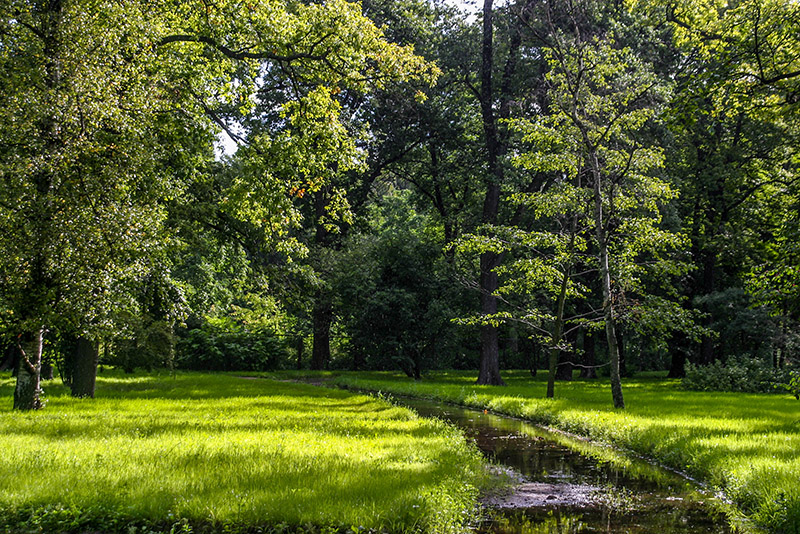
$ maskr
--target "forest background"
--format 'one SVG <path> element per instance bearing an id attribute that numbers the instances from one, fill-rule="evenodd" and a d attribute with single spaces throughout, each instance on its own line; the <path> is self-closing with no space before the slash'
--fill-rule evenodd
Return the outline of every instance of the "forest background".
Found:
<path id="1" fill-rule="evenodd" d="M 608 2 L 519 0 L 496 5 L 486 0 L 479 16 L 465 16 L 454 6 L 417 0 L 307 3 L 273 1 L 160 4 L 11 0 L 0 9 L 0 182 L 0 335 L 6 349 L 2 364 L 16 375 L 15 408 L 42 407 L 40 380 L 57 372 L 76 396 L 93 396 L 98 361 L 128 370 L 162 367 L 203 370 L 342 369 L 399 369 L 419 380 L 428 369 L 475 369 L 479 384 L 502 384 L 501 369 L 549 369 L 548 397 L 555 395 L 555 380 L 610 375 L 614 406 L 623 407 L 622 377 L 660 369 L 696 388 L 760 390 L 795 387 L 800 334 L 800 219 L 797 163 L 800 6 L 787 0 Z M 224 156 L 215 147 L 222 131 L 237 144 Z"/>

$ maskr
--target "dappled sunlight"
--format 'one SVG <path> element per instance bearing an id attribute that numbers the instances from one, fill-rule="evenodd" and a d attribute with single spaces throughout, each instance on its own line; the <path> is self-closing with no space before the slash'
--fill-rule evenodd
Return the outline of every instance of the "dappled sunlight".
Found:
<path id="1" fill-rule="evenodd" d="M 725 491 L 744 511 L 764 524 L 781 524 L 788 516 L 790 521 L 800 521 L 800 431 L 800 414 L 796 400 L 787 395 L 680 391 L 680 381 L 651 378 L 631 379 L 624 382 L 626 410 L 614 410 L 608 380 L 561 382 L 557 383 L 555 399 L 544 399 L 545 371 L 534 378 L 524 371 L 504 372 L 507 387 L 479 387 L 474 385 L 474 372 L 446 372 L 432 372 L 419 382 L 387 380 L 384 376 L 371 373 L 355 373 L 339 377 L 338 382 L 352 388 L 439 399 L 482 410 L 488 410 L 525 419 L 571 432 L 633 451 L 695 476 Z M 609 462 L 620 462 L 619 458 L 609 453 Z"/>
<path id="2" fill-rule="evenodd" d="M 266 380 L 246 381 L 233 376 L 181 375 L 170 377 L 101 380 L 96 401 L 88 402 L 63 398 L 36 414 L 0 413 L 0 438 L 4 454 L 0 463 L 0 506 L 34 506 L 59 503 L 79 507 L 98 506 L 149 519 L 180 516 L 198 522 L 274 524 L 362 525 L 366 528 L 406 528 L 438 521 L 442 513 L 457 523 L 459 514 L 472 505 L 483 476 L 479 452 L 465 442 L 461 434 L 440 421 L 421 419 L 408 410 L 362 395 Z M 444 496 L 452 501 L 451 507 L 439 511 L 431 504 Z M 41 476 L 20 479 L 12 475 L 19 470 L 36 470 Z"/>

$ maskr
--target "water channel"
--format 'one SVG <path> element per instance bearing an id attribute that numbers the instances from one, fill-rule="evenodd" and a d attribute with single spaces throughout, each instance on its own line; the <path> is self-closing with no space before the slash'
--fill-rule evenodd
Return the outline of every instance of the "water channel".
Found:
<path id="1" fill-rule="evenodd" d="M 519 420 L 416 399 L 403 399 L 398 402 L 415 410 L 422 416 L 437 417 L 461 428 L 465 433 L 499 469 L 507 469 L 515 479 L 516 489 L 513 493 L 487 497 L 485 505 L 490 509 L 487 520 L 477 527 L 478 534 L 563 534 L 584 533 L 727 534 L 732 532 L 725 519 L 709 502 L 713 496 L 682 476 L 611 449 L 538 427 Z"/>

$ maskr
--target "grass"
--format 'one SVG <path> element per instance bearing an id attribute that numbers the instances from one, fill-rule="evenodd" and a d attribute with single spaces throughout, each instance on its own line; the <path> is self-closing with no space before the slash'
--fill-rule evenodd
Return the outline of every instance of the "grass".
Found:
<path id="1" fill-rule="evenodd" d="M 228 375 L 188 374 L 128 377 L 100 375 L 96 400 L 71 399 L 62 386 L 46 385 L 48 404 L 40 413 L 11 412 L 12 381 L 8 376 L 0 377 L 0 447 L 0 532 L 146 532 L 325 531 L 447 532 L 458 530 L 472 510 L 484 476 L 479 452 L 467 444 L 459 432 L 439 421 L 419 418 L 413 412 L 367 396 L 269 380 L 248 380 Z"/>
<path id="2" fill-rule="evenodd" d="M 504 372 L 507 387 L 476 386 L 474 372 L 433 372 L 417 383 L 397 373 L 343 373 L 334 379 L 337 384 L 353 388 L 437 399 L 523 418 L 615 445 L 655 459 L 664 464 L 684 471 L 726 493 L 743 512 L 758 524 L 775 532 L 800 533 L 800 402 L 788 395 L 775 395 L 681 391 L 678 381 L 654 378 L 630 379 L 623 383 L 626 410 L 613 410 L 608 380 L 561 382 L 556 385 L 556 399 L 544 399 L 546 372 L 533 379 L 526 371 Z"/>

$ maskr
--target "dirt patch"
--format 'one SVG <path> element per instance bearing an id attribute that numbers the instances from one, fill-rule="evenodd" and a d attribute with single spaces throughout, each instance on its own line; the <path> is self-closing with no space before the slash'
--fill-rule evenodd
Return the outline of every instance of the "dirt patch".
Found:
<path id="1" fill-rule="evenodd" d="M 484 499 L 484 505 L 493 508 L 505 509 L 516 508 L 541 508 L 559 506 L 582 507 L 589 507 L 597 505 L 600 488 L 587 485 L 535 483 L 524 483 L 513 487 L 509 493 L 499 495 L 489 496 Z"/>

